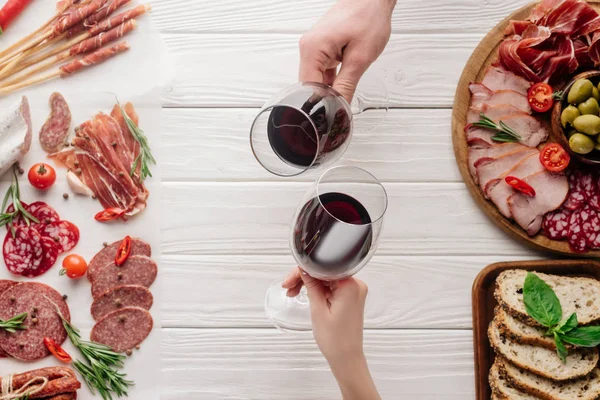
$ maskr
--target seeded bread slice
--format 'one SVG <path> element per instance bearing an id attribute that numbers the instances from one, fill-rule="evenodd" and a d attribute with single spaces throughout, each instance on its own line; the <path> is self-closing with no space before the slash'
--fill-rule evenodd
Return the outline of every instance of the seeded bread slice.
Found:
<path id="1" fill-rule="evenodd" d="M 495 362 L 490 370 L 489 377 L 489 383 L 492 390 L 492 399 L 503 400 L 540 400 L 540 398 L 523 392 L 511 386 L 500 374 L 498 362 Z"/>
<path id="2" fill-rule="evenodd" d="M 551 275 L 536 272 L 537 276 L 544 280 L 555 292 L 560 301 L 565 319 L 573 313 L 577 313 L 579 323 L 583 325 L 589 325 L 600 321 L 600 281 L 591 278 L 577 277 L 570 277 Z M 523 287 L 527 272 L 523 270 L 508 270 L 501 273 L 496 280 L 496 288 L 494 294 L 497 301 L 510 315 L 532 326 L 540 326 L 537 322 L 527 315 L 523 301 Z"/>
<path id="3" fill-rule="evenodd" d="M 543 400 L 595 400 L 600 398 L 600 369 L 596 368 L 587 376 L 579 379 L 559 384 L 553 381 L 538 376 L 521 369 L 502 359 L 497 357 L 496 362 L 501 377 L 503 377 L 508 384 L 524 392 L 538 397 Z"/>
<path id="4" fill-rule="evenodd" d="M 553 337 L 545 336 L 546 329 L 530 326 L 508 314 L 502 307 L 497 307 L 495 311 L 495 319 L 499 328 L 501 335 L 506 337 L 512 341 L 517 343 L 543 347 L 555 351 L 556 347 Z"/>
<path id="5" fill-rule="evenodd" d="M 549 379 L 556 381 L 563 381 L 582 377 L 590 373 L 595 367 L 598 362 L 599 356 L 597 348 L 583 348 L 570 351 L 564 364 L 555 351 L 546 348 L 523 344 L 516 343 L 501 334 L 496 321 L 491 322 L 488 332 L 490 343 L 495 352 L 520 368 Z"/>

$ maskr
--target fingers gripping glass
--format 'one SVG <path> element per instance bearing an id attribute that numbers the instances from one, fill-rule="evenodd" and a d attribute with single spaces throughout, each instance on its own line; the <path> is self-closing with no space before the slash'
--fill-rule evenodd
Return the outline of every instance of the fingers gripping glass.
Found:
<path id="1" fill-rule="evenodd" d="M 366 265 L 376 251 L 388 202 L 386 191 L 380 182 L 372 175 L 363 169 L 355 167 L 339 166 L 326 171 L 309 189 L 298 206 L 293 219 L 290 234 L 290 248 L 297 264 L 312 277 L 326 281 L 334 281 L 354 275 Z M 267 292 L 265 307 L 267 315 L 274 325 L 283 330 L 311 330 L 308 300 L 304 292 L 295 298 L 288 298 L 281 281 L 272 285 Z"/>
<path id="2" fill-rule="evenodd" d="M 289 177 L 295 176 L 315 167 L 331 165 L 346 151 L 353 133 L 355 116 L 364 112 L 372 107 L 376 109 L 366 127 L 374 128 L 384 116 L 387 110 L 385 106 L 387 98 L 375 105 L 373 96 L 364 98 L 357 94 L 351 106 L 335 89 L 322 84 L 309 82 L 295 84 L 285 89 L 268 101 L 253 122 L 250 134 L 250 144 L 257 161 L 268 171 L 278 176 Z M 385 93 L 383 86 L 377 93 Z M 376 91 L 371 86 L 370 91 Z"/>

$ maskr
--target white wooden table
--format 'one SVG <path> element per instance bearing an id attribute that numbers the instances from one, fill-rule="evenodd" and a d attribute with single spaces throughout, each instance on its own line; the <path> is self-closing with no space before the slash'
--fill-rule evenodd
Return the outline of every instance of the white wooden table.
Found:
<path id="1" fill-rule="evenodd" d="M 250 153 L 248 135 L 252 118 L 268 96 L 297 80 L 298 60 L 297 42 L 302 35 L 334 1 L 330 0 L 153 0 L 153 16 L 177 65 L 176 79 L 165 100 L 162 146 L 163 177 L 162 276 L 165 292 L 162 308 L 163 337 L 161 350 L 163 399 L 340 399 L 338 388 L 310 334 L 289 336 L 272 329 L 263 311 L 265 289 L 294 265 L 287 245 L 288 225 L 300 194 L 317 175 L 308 174 L 292 180 L 278 180 L 261 169 Z M 487 219 L 471 199 L 456 168 L 451 143 L 450 117 L 455 87 L 465 62 L 484 34 L 509 13 L 526 4 L 528 0 L 399 0 L 393 19 L 393 34 L 385 53 L 370 71 L 385 81 L 392 107 L 382 128 L 368 136 L 358 131 L 342 161 L 366 168 L 382 180 L 390 193 L 390 207 L 380 249 L 370 264 L 358 276 L 370 285 L 366 317 L 365 348 L 374 377 L 384 399 L 474 399 L 470 293 L 474 277 L 484 266 L 497 261 L 542 257 L 508 238 Z"/>

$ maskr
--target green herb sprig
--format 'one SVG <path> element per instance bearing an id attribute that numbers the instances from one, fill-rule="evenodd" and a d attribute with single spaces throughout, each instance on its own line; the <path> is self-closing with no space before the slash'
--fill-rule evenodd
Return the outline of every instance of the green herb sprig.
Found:
<path id="1" fill-rule="evenodd" d="M 493 130 L 497 132 L 491 139 L 497 142 L 516 142 L 522 139 L 518 133 L 501 121 L 497 124 L 491 119 L 484 114 L 480 112 L 480 120 L 472 124 L 473 126 Z"/>
<path id="2" fill-rule="evenodd" d="M 0 319 L 0 329 L 4 330 L 10 333 L 14 333 L 18 330 L 26 330 L 27 328 L 23 323 L 29 314 L 25 312 L 9 319 L 5 321 Z"/>
<path id="3" fill-rule="evenodd" d="M 578 326 L 578 322 L 576 313 L 572 314 L 563 320 L 563 311 L 559 300 L 552 288 L 534 273 L 528 272 L 523 288 L 524 304 L 528 315 L 547 329 L 546 336 L 550 336 L 554 338 L 558 355 L 564 363 L 568 354 L 565 344 L 566 343 L 579 347 L 595 347 L 600 345 L 600 326 Z"/>
<path id="4" fill-rule="evenodd" d="M 117 103 L 123 116 L 127 126 L 134 139 L 140 144 L 140 153 L 134 161 L 130 171 L 130 176 L 133 177 L 138 166 L 141 165 L 141 175 L 139 178 L 142 183 L 147 178 L 152 176 L 150 165 L 156 165 L 156 161 L 149 146 L 148 140 L 143 131 L 129 116 L 118 101 Z"/>
<path id="5" fill-rule="evenodd" d="M 16 172 L 16 167 L 13 167 L 13 177 L 12 182 L 4 197 L 0 211 L 0 227 L 9 224 L 10 229 L 13 237 L 14 238 L 16 234 L 16 230 L 13 223 L 14 218 L 21 215 L 28 227 L 32 223 L 39 223 L 39 220 L 29 213 L 22 204 L 20 198 L 20 192 L 18 178 Z M 6 212 L 9 202 L 13 205 L 14 211 L 12 212 Z"/>
<path id="6" fill-rule="evenodd" d="M 57 309 L 57 312 L 62 319 L 63 325 L 72 344 L 80 351 L 84 358 L 84 361 L 78 360 L 74 360 L 72 364 L 74 368 L 83 378 L 86 384 L 92 393 L 98 392 L 103 400 L 113 400 L 113 394 L 120 398 L 128 395 L 128 388 L 134 385 L 134 382 L 126 379 L 126 374 L 119 372 L 116 368 L 122 368 L 124 364 L 125 356 L 115 352 L 105 345 L 90 341 L 82 340 L 79 330 L 63 317 Z"/>

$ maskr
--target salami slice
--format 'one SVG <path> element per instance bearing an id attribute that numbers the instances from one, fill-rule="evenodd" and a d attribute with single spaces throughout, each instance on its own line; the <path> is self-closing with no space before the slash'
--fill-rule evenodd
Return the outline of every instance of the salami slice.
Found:
<path id="1" fill-rule="evenodd" d="M 115 260 L 116 253 L 122 241 L 121 239 L 109 245 L 96 254 L 89 263 L 87 273 L 88 280 L 93 281 L 94 275 L 99 268 L 111 263 Z M 146 242 L 137 238 L 132 238 L 130 256 L 139 255 L 151 256 L 151 246 Z"/>
<path id="2" fill-rule="evenodd" d="M 589 207 L 585 207 L 589 212 L 589 217 L 582 225 L 582 229 L 586 237 L 588 247 L 592 249 L 600 244 L 600 216 L 596 210 Z"/>
<path id="3" fill-rule="evenodd" d="M 134 307 L 126 307 L 122 309 L 108 314 L 98 321 L 91 331 L 91 340 L 108 346 L 116 352 L 123 352 L 127 350 L 132 349 L 146 339 L 153 327 L 153 321 L 149 312 L 145 309 Z"/>
<path id="4" fill-rule="evenodd" d="M 75 225 L 68 221 L 57 221 L 46 224 L 41 232 L 43 236 L 52 238 L 59 246 L 59 250 L 60 254 L 69 251 L 75 247 L 78 243 L 80 235 L 79 229 Z"/>
<path id="5" fill-rule="evenodd" d="M 28 282 L 17 284 L 0 295 L 0 319 L 8 319 L 25 312 L 29 313 L 23 324 L 28 328 L 11 333 L 0 329 L 0 348 L 11 356 L 23 360 L 36 360 L 45 357 L 50 354 L 42 341 L 46 337 L 51 338 L 59 344 L 63 343 L 67 336 L 61 320 L 56 311 L 56 306 L 66 319 L 70 321 L 70 314 L 69 309 L 61 294 L 49 286 L 39 283 Z"/>
<path id="6" fill-rule="evenodd" d="M 42 232 L 45 226 L 51 222 L 55 222 L 60 220 L 58 213 L 51 207 L 47 204 L 43 202 L 34 202 L 26 207 L 26 210 L 39 221 L 39 224 L 32 225 L 40 232 Z"/>
<path id="7" fill-rule="evenodd" d="M 583 223 L 582 216 L 583 210 L 579 210 L 574 212 L 571 216 L 569 223 L 569 235 L 568 239 L 571 250 L 576 253 L 585 253 L 588 249 L 588 242 L 582 227 Z"/>
<path id="8" fill-rule="evenodd" d="M 151 293 L 146 287 L 133 285 L 125 285 L 123 286 L 119 286 L 107 292 L 96 299 L 91 306 L 91 311 L 92 317 L 96 320 L 100 319 L 111 312 L 119 310 L 125 307 L 137 307 L 149 310 L 153 303 L 153 297 Z"/>
<path id="9" fill-rule="evenodd" d="M 96 272 L 92 284 L 92 295 L 95 300 L 105 293 L 119 286 L 126 285 L 139 285 L 149 288 L 155 280 L 157 275 L 157 265 L 152 259 L 146 256 L 130 256 L 123 266 L 117 267 L 114 262 L 99 268 Z"/>
<path id="10" fill-rule="evenodd" d="M 30 271 L 39 268 L 43 260 L 43 256 L 42 237 L 34 227 L 21 226 L 16 230 L 16 234 L 14 239 L 11 233 L 7 233 L 3 247 L 3 254 L 5 263 L 8 269 L 12 274 L 21 275 L 25 275 Z"/>
<path id="11" fill-rule="evenodd" d="M 21 214 L 18 214 L 17 216 L 13 218 L 13 225 L 15 229 L 20 226 L 25 226 L 26 224 L 25 220 L 22 218 Z M 14 206 L 15 205 L 11 204 L 6 208 L 6 213 L 12 213 L 15 211 Z M 11 232 L 10 225 L 11 224 L 7 224 L 6 227 L 7 231 Z M 26 203 L 22 202 L 21 203 L 26 210 L 28 206 Z"/>
<path id="12" fill-rule="evenodd" d="M 568 195 L 563 207 L 567 209 L 572 211 L 577 210 L 583 207 L 585 203 L 585 196 L 583 193 L 576 190 L 571 190 Z"/>
<path id="13" fill-rule="evenodd" d="M 30 278 L 36 277 L 45 273 L 54 266 L 58 258 L 59 254 L 60 248 L 59 244 L 52 239 L 48 237 L 42 237 L 43 258 L 41 263 L 39 267 L 34 269 L 28 270 L 23 275 Z"/>
<path id="14" fill-rule="evenodd" d="M 18 282 L 10 280 L 0 280 L 0 295 L 5 291 L 16 285 Z M 1 348 L 0 351 L 0 358 L 3 358 L 8 356 Z"/>
<path id="15" fill-rule="evenodd" d="M 71 113 L 68 105 L 63 96 L 59 93 L 55 92 L 51 96 L 49 100 L 51 111 L 50 115 L 40 131 L 39 138 L 41 146 L 44 150 L 50 153 L 54 153 L 60 151 L 65 145 L 71 123 Z"/>
<path id="16" fill-rule="evenodd" d="M 559 210 L 546 214 L 544 218 L 543 225 L 544 232 L 547 237 L 554 240 L 563 240 L 568 238 L 569 230 L 569 223 L 572 212 L 569 210 L 563 209 L 565 210 Z"/>
<path id="17" fill-rule="evenodd" d="M 594 179 L 594 175 L 589 171 L 585 171 L 580 174 L 580 176 L 576 184 L 576 190 L 580 192 L 584 195 L 586 201 L 590 199 L 596 191 L 596 179 Z"/>

